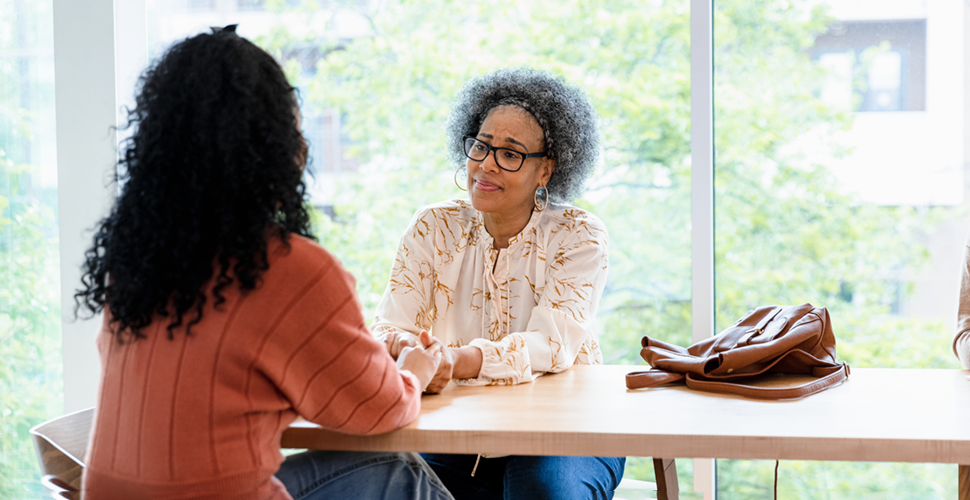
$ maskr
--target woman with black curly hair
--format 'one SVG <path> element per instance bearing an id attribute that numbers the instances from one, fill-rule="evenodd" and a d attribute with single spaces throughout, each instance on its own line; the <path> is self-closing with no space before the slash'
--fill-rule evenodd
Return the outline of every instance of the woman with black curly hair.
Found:
<path id="1" fill-rule="evenodd" d="M 464 164 L 455 175 L 463 178 L 470 200 L 451 200 L 419 209 L 400 243 L 390 279 L 372 327 L 394 357 L 405 347 L 416 345 L 426 330 L 445 344 L 443 360 L 428 391 L 441 391 L 452 379 L 462 385 L 503 385 L 530 382 L 543 373 L 557 373 L 575 364 L 602 364 L 595 323 L 596 314 L 607 277 L 608 241 L 606 227 L 596 216 L 565 203 L 579 194 L 598 157 L 598 137 L 595 111 L 582 91 L 549 74 L 531 69 L 503 69 L 472 80 L 460 91 L 447 124 L 451 158 Z M 624 472 L 624 457 L 495 457 L 480 461 L 481 456 L 427 454 L 423 456 L 457 498 L 556 499 L 611 498 Z"/>
<path id="2" fill-rule="evenodd" d="M 135 128 L 120 162 L 124 174 L 120 197 L 98 228 L 84 265 L 83 288 L 76 295 L 80 307 L 105 314 L 98 340 L 102 366 L 99 399 L 83 482 L 85 499 L 120 498 L 374 498 L 451 499 L 427 465 L 416 454 L 309 452 L 282 458 L 279 447 L 281 433 L 298 416 L 348 434 L 375 434 L 399 428 L 419 415 L 421 395 L 440 363 L 441 346 L 427 338 L 394 360 L 366 328 L 351 276 L 311 236 L 302 175 L 307 158 L 295 93 L 274 58 L 243 38 L 230 27 L 186 39 L 170 48 L 145 74 L 128 125 Z"/>

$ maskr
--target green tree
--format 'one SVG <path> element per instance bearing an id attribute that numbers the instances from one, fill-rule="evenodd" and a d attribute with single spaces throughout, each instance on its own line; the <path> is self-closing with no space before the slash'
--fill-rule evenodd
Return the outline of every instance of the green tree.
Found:
<path id="1" fill-rule="evenodd" d="M 4 283 L 0 291 L 0 383 L 0 498 L 33 498 L 38 490 L 39 472 L 36 453 L 28 433 L 29 428 L 62 412 L 60 345 L 60 305 L 58 295 L 58 261 L 54 209 L 26 195 L 24 187 L 28 180 L 27 167 L 14 165 L 0 149 L 0 275 Z"/>
<path id="2" fill-rule="evenodd" d="M 308 107 L 339 109 L 361 170 L 340 182 L 333 218 L 320 217 L 321 240 L 355 273 L 365 306 L 372 309 L 382 293 L 398 239 L 415 209 L 424 204 L 462 195 L 451 183 L 454 166 L 444 163 L 444 120 L 454 92 L 468 78 L 499 67 L 526 65 L 555 72 L 587 89 L 602 119 L 603 162 L 580 205 L 599 215 L 611 230 L 610 282 L 605 290 L 601 315 L 601 343 L 609 363 L 640 363 L 638 339 L 645 334 L 683 345 L 690 344 L 690 146 L 689 5 L 686 1 L 575 0 L 521 2 L 428 0 L 404 0 L 382 3 L 379 9 L 353 2 L 330 4 L 359 12 L 371 28 L 369 34 L 348 41 L 329 38 L 328 31 L 307 33 L 297 40 L 282 23 L 262 43 L 282 58 L 294 46 L 316 46 L 324 56 L 311 69 L 290 60 L 287 67 L 305 90 Z M 908 207 L 878 207 L 863 202 L 836 182 L 827 164 L 852 152 L 836 136 L 851 126 L 852 116 L 826 106 L 818 97 L 826 74 L 807 54 L 815 38 L 832 20 L 817 3 L 806 0 L 720 0 L 715 2 L 716 202 L 717 324 L 722 328 L 753 307 L 764 304 L 812 302 L 832 310 L 841 357 L 855 366 L 956 367 L 949 350 L 949 331 L 941 324 L 887 316 L 893 301 L 909 292 L 898 270 L 917 268 L 928 256 L 918 241 L 949 213 Z M 918 480 L 900 473 L 886 478 L 886 466 L 789 462 L 782 470 L 800 470 L 796 478 L 781 480 L 789 498 L 881 498 L 881 491 L 953 492 L 949 467 L 924 466 Z M 720 490 L 729 497 L 753 498 L 772 484 L 761 462 L 719 461 Z M 642 475 L 648 463 L 631 459 L 628 471 Z"/>
<path id="3" fill-rule="evenodd" d="M 40 493 L 38 461 L 27 429 L 62 412 L 62 387 L 60 339 L 59 265 L 56 214 L 56 190 L 41 188 L 36 159 L 40 146 L 39 114 L 53 108 L 53 82 L 43 81 L 40 61 L 52 62 L 52 24 L 50 0 L 0 0 L 0 74 L 0 361 L 0 499 L 37 498 Z"/>

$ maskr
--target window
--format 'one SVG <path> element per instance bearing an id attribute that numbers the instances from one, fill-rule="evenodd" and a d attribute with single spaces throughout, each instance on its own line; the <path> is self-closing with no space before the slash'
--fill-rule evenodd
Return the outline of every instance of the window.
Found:
<path id="1" fill-rule="evenodd" d="M 926 19 L 913 20 L 834 21 L 825 32 L 816 37 L 810 53 L 820 66 L 831 71 L 823 91 L 822 101 L 839 109 L 866 112 L 893 111 L 926 111 Z"/>
<path id="2" fill-rule="evenodd" d="M 679 343 L 689 343 L 691 299 L 689 121 L 689 47 L 685 39 L 689 13 L 686 0 L 652 4 L 629 0 L 602 5 L 570 1 L 552 8 L 541 3 L 492 1 L 455 5 L 435 0 L 412 2 L 282 6 L 240 23 L 238 32 L 252 39 L 278 57 L 300 90 L 305 133 L 311 143 L 310 184 L 314 205 L 320 207 L 318 233 L 322 244 L 335 253 L 356 277 L 361 299 L 369 316 L 383 293 L 399 239 L 415 211 L 426 204 L 466 195 L 453 183 L 456 166 L 444 162 L 444 123 L 454 93 L 470 77 L 505 66 L 530 65 L 557 73 L 587 89 L 602 119 L 603 160 L 586 196 L 575 202 L 601 217 L 611 230 L 610 279 L 601 309 L 601 343 L 607 363 L 638 363 L 639 337 L 647 331 Z M 215 24 L 233 22 L 229 17 L 217 20 L 158 8 L 149 9 L 150 30 L 161 33 L 163 26 L 171 36 L 157 38 L 156 52 L 170 42 Z M 651 479 L 652 463 L 633 459 L 628 466 L 630 476 Z"/>
<path id="3" fill-rule="evenodd" d="M 193 11 L 205 11 L 214 10 L 216 7 L 216 0 L 187 0 L 187 6 L 188 10 Z"/>
<path id="4" fill-rule="evenodd" d="M 37 498 L 41 491 L 37 475 L 37 456 L 25 431 L 32 426 L 62 413 L 62 395 L 57 207 L 57 179 L 54 134 L 53 24 L 50 0 L 0 1 L 0 55 L 0 283 L 0 412 L 0 497 L 12 499 Z"/>
<path id="5" fill-rule="evenodd" d="M 748 310 L 762 304 L 810 302 L 830 308 L 841 358 L 854 367 L 957 368 L 950 347 L 962 236 L 966 226 L 963 87 L 965 19 L 962 3 L 899 1 L 889 10 L 880 2 L 804 2 L 716 0 L 714 4 L 715 200 L 715 274 L 717 329 L 725 327 Z M 854 464 L 831 462 L 782 462 L 779 488 L 798 498 L 881 498 L 885 495 L 917 496 L 932 491 L 956 497 L 953 466 L 920 464 Z M 721 460 L 717 468 L 718 498 L 753 498 L 771 485 L 773 463 Z"/>
<path id="6" fill-rule="evenodd" d="M 237 0 L 237 4 L 238 10 L 242 11 L 249 10 L 264 10 L 263 0 Z"/>
<path id="7" fill-rule="evenodd" d="M 682 346 L 691 343 L 692 304 L 703 299 L 691 296 L 691 181 L 690 4 L 685 0 L 658 1 L 562 2 L 345 2 L 231 0 L 146 3 L 153 56 L 173 41 L 214 26 L 239 23 L 239 32 L 275 53 L 299 87 L 315 177 L 310 178 L 321 238 L 357 277 L 364 306 L 372 309 L 382 293 L 397 237 L 417 206 L 461 194 L 452 185 L 452 170 L 435 151 L 443 144 L 442 124 L 450 96 L 469 77 L 499 66 L 532 65 L 557 72 L 588 88 L 603 119 L 604 160 L 587 196 L 576 202 L 604 218 L 612 233 L 611 278 L 602 309 L 603 347 L 609 363 L 637 362 L 637 339 L 646 332 Z M 811 301 L 832 309 L 841 355 L 855 366 L 956 367 L 949 349 L 957 265 L 966 226 L 964 72 L 965 7 L 960 2 L 922 1 L 717 0 L 714 5 L 716 136 L 716 317 L 719 330 L 756 304 Z M 51 182 L 50 112 L 29 103 L 52 87 L 50 55 L 20 42 L 48 30 L 51 0 L 0 0 L 0 25 L 1 148 L 0 195 L 9 200 L 0 217 L 57 202 Z M 803 497 L 865 498 L 863 489 L 951 493 L 955 467 L 784 462 L 780 487 Z M 718 498 L 756 498 L 770 485 L 770 463 L 720 461 Z M 56 327 L 39 320 L 29 360 L 45 359 L 29 380 L 47 385 L 57 357 Z M 0 448 L 0 495 L 31 488 L 9 463 L 33 464 L 33 452 L 17 437 L 22 460 Z M 56 270 L 56 227 L 42 221 L 31 267 Z M 7 415 L 25 407 L 2 406 L 0 447 L 14 442 Z M 14 298 L 0 297 L 0 320 L 13 322 Z M 649 465 L 629 461 L 628 476 L 649 480 Z M 0 250 L 6 288 L 15 261 Z M 690 483 L 690 462 L 678 463 L 684 490 Z M 7 226 L 0 246 L 17 244 L 14 226 Z M 850 477 L 860 488 L 840 488 L 840 478 Z M 38 304 L 59 307 L 40 290 Z M 30 165 L 22 176 L 8 165 Z M 892 480 L 904 477 L 920 478 L 902 485 Z M 15 344 L 3 340 L 0 355 Z M 55 383 L 31 391 L 58 390 Z"/>

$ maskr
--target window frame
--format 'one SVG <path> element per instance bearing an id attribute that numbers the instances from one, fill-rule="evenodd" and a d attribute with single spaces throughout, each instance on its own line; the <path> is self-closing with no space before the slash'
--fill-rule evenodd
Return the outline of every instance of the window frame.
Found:
<path id="1" fill-rule="evenodd" d="M 74 294 L 80 281 L 84 251 L 91 245 L 91 230 L 100 218 L 106 215 L 118 191 L 114 180 L 119 136 L 116 130 L 106 131 L 105 122 L 121 129 L 124 124 L 123 106 L 131 106 L 137 77 L 148 61 L 146 0 L 53 0 L 58 174 L 64 397 L 65 413 L 93 406 L 96 402 L 100 365 L 94 339 L 101 324 L 101 317 L 74 319 Z M 697 341 L 714 335 L 714 202 L 713 87 L 713 0 L 690 0 L 691 58 L 691 76 L 692 338 Z M 694 489 L 710 499 L 714 496 L 714 460 L 696 459 Z"/>

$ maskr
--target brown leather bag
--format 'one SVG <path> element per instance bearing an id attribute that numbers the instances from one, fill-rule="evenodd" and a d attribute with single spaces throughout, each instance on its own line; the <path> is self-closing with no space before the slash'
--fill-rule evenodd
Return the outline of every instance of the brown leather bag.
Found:
<path id="1" fill-rule="evenodd" d="M 641 357 L 652 366 L 652 370 L 629 373 L 626 377 L 627 387 L 631 389 L 650 387 L 683 380 L 693 389 L 771 400 L 796 399 L 816 393 L 845 381 L 849 374 L 848 364 L 836 362 L 835 339 L 827 310 L 807 304 L 797 306 L 772 306 L 762 307 L 750 312 L 730 327 L 715 336 L 699 342 L 686 349 L 646 337 L 641 339 Z M 759 387 L 745 384 L 745 379 L 770 372 L 789 374 L 810 374 L 818 379 L 793 387 Z"/>

